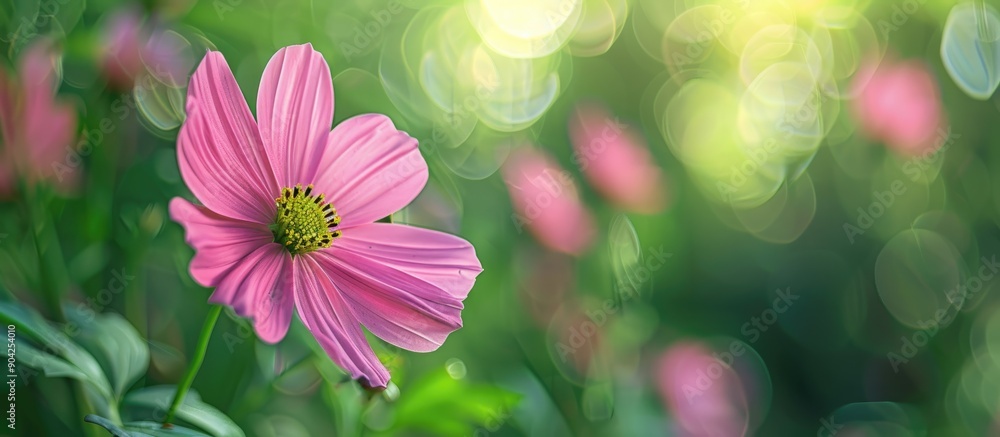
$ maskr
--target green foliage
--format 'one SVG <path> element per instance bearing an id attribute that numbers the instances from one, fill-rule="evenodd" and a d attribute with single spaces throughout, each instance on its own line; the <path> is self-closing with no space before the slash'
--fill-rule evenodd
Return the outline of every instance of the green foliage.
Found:
<path id="1" fill-rule="evenodd" d="M 99 416 L 91 415 L 85 416 L 85 421 L 96 424 L 104 428 L 114 437 L 162 437 L 183 436 L 210 437 L 210 435 L 176 425 L 173 425 L 169 428 L 165 428 L 162 423 L 146 421 L 132 422 L 126 423 L 122 425 L 118 425 L 109 420 Z"/>
<path id="2" fill-rule="evenodd" d="M 215 408 L 201 401 L 200 395 L 190 390 L 185 397 L 176 413 L 176 417 L 182 421 L 191 424 L 215 437 L 241 437 L 245 435 L 241 429 L 228 417 Z M 126 419 L 137 419 L 152 417 L 161 419 L 169 407 L 176 390 L 175 386 L 156 386 L 139 389 L 127 394 L 122 404 L 122 416 Z"/>
<path id="3" fill-rule="evenodd" d="M 188 392 L 175 415 L 179 420 L 203 430 L 206 434 L 180 427 L 161 429 L 162 423 L 149 421 L 163 419 L 176 390 L 174 386 L 145 387 L 126 393 L 128 387 L 146 373 L 149 361 L 149 350 L 146 343 L 126 320 L 117 314 L 96 314 L 70 305 L 65 308 L 68 321 L 62 332 L 31 309 L 16 303 L 0 302 L 0 320 L 21 328 L 37 346 L 21 341 L 16 348 L 21 365 L 40 371 L 47 377 L 61 377 L 79 380 L 87 384 L 88 396 L 101 416 L 88 414 L 87 421 L 102 426 L 114 435 L 137 436 L 207 435 L 217 437 L 244 437 L 244 433 L 233 421 L 218 410 L 202 401 L 196 392 Z"/>

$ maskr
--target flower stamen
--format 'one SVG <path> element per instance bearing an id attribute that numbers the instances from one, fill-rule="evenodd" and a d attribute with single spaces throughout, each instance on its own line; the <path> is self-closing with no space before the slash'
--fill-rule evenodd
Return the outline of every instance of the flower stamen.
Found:
<path id="1" fill-rule="evenodd" d="M 341 230 L 330 231 L 338 226 L 341 220 L 332 204 L 326 202 L 324 194 L 313 195 L 313 185 L 308 185 L 303 189 L 300 183 L 292 187 L 284 187 L 280 197 L 275 199 L 277 209 L 275 223 L 270 228 L 274 236 L 274 241 L 280 244 L 293 254 L 301 254 L 332 246 L 333 240 L 341 236 Z"/>

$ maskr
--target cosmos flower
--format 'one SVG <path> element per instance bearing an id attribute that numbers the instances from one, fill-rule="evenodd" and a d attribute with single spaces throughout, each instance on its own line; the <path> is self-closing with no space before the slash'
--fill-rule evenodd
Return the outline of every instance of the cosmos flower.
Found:
<path id="1" fill-rule="evenodd" d="M 868 62 L 863 68 L 866 73 L 857 75 L 867 79 L 867 83 L 860 87 L 860 95 L 854 101 L 854 114 L 862 132 L 874 140 L 881 141 L 898 152 L 910 155 L 921 154 L 938 146 L 936 134 L 945 122 L 940 97 L 935 78 L 924 63 L 917 61 L 900 62 L 887 59 L 880 63 Z"/>
<path id="2" fill-rule="evenodd" d="M 8 197 L 14 193 L 18 176 L 32 184 L 46 179 L 52 181 L 63 191 L 69 191 L 77 180 L 78 169 L 64 164 L 67 151 L 76 137 L 77 113 L 72 103 L 56 99 L 56 91 L 59 81 L 57 66 L 58 53 L 49 39 L 41 39 L 28 46 L 19 61 L 16 74 L 12 75 L 4 68 L 0 68 L 0 127 L 3 143 L 0 147 L 0 197 Z"/>
<path id="3" fill-rule="evenodd" d="M 196 282 L 215 289 L 211 302 L 232 306 L 238 314 L 251 318 L 260 339 L 271 344 L 284 338 L 294 310 L 332 359 L 367 386 L 385 388 L 390 375 L 368 344 L 362 326 L 381 339 L 405 349 L 422 352 L 435 350 L 460 326 L 463 303 L 482 268 L 472 246 L 461 238 L 430 230 L 376 221 L 402 208 L 415 198 L 427 182 L 428 170 L 413 138 L 398 130 L 387 117 L 377 114 L 361 115 L 345 120 L 332 130 L 334 96 L 329 66 L 309 44 L 282 48 L 269 61 L 260 83 L 255 121 L 221 52 L 209 52 L 193 75 L 188 90 L 187 117 L 177 142 L 181 176 L 203 207 L 175 197 L 170 204 L 170 216 L 186 228 L 186 241 L 197 250 L 189 269 Z"/>
<path id="4" fill-rule="evenodd" d="M 584 104 L 577 107 L 569 121 L 569 131 L 577 163 L 590 183 L 606 197 L 619 206 L 632 212 L 650 214 L 662 211 L 666 204 L 666 197 L 661 170 L 655 165 L 641 132 L 628 125 L 621 123 L 602 107 L 590 104 Z"/>
<path id="5" fill-rule="evenodd" d="M 513 152 L 502 168 L 503 175 L 516 213 L 512 217 L 515 226 L 519 231 L 525 227 L 530 230 L 537 240 L 550 249 L 567 254 L 578 255 L 585 251 L 591 244 L 595 235 L 594 222 L 590 213 L 581 202 L 573 179 L 559 167 L 557 163 L 545 153 L 529 147 L 524 147 Z"/>

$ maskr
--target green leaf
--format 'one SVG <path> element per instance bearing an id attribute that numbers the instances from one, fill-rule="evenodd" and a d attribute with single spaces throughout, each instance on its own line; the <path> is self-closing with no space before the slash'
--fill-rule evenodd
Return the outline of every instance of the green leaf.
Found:
<path id="1" fill-rule="evenodd" d="M 410 387 L 404 389 L 397 404 L 393 429 L 404 429 L 421 430 L 437 435 L 469 435 L 474 433 L 477 426 L 485 426 L 509 414 L 520 400 L 520 395 L 492 385 L 484 384 L 473 384 L 464 379 L 453 379 L 446 370 L 442 369 L 424 376 Z"/>
<path id="2" fill-rule="evenodd" d="M 16 347 L 19 352 L 19 357 L 27 366 L 41 369 L 49 376 L 56 377 L 60 376 L 74 378 L 89 383 L 108 404 L 114 404 L 111 387 L 103 371 L 95 358 L 31 309 L 13 302 L 0 302 L 0 321 L 14 325 L 17 333 L 21 333 L 38 344 L 40 348 L 30 346 L 19 338 Z"/>
<path id="3" fill-rule="evenodd" d="M 89 379 L 86 373 L 74 365 L 56 356 L 36 348 L 26 343 L 21 343 L 16 349 L 18 359 L 25 365 L 34 369 L 41 370 L 45 376 L 52 377 L 65 377 L 85 381 Z"/>
<path id="4" fill-rule="evenodd" d="M 158 422 L 147 421 L 129 422 L 120 427 L 116 425 L 111 421 L 102 417 L 94 415 L 88 415 L 83 419 L 87 422 L 95 424 L 104 428 L 114 437 L 149 437 L 191 436 L 212 437 L 208 435 L 200 432 L 179 426 L 171 426 L 169 429 L 165 428 Z"/>
<path id="5" fill-rule="evenodd" d="M 11 45 L 8 55 L 12 54 L 15 48 L 22 46 L 32 39 L 38 32 L 36 20 L 39 12 L 40 0 L 0 0 L 0 32 L 7 37 L 3 41 L 9 41 Z"/>
<path id="6" fill-rule="evenodd" d="M 217 409 L 201 401 L 200 397 L 195 391 L 191 390 L 186 395 L 176 413 L 176 418 L 199 428 L 216 437 L 244 437 L 245 435 L 234 421 Z M 147 419 L 162 420 L 169 408 L 176 390 L 176 386 L 155 386 L 134 390 L 126 395 L 122 404 L 122 417 L 131 420 Z"/>
<path id="7" fill-rule="evenodd" d="M 116 396 L 121 397 L 129 386 L 146 373 L 149 363 L 150 352 L 148 346 L 135 329 L 120 315 L 113 313 L 98 315 L 67 306 L 65 312 L 69 321 L 70 332 L 77 333 L 75 340 L 94 356 L 101 364 L 111 384 Z"/>

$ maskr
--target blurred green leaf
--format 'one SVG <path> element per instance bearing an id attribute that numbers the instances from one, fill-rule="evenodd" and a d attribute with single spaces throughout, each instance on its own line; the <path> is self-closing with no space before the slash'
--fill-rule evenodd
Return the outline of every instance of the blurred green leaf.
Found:
<path id="1" fill-rule="evenodd" d="M 244 433 L 233 420 L 214 407 L 203 402 L 198 394 L 192 390 L 188 392 L 181 404 L 178 408 L 176 414 L 177 419 L 182 420 L 203 430 L 216 437 L 244 437 Z M 126 395 L 122 405 L 122 417 L 129 419 L 148 419 L 161 420 L 169 408 L 176 390 L 176 386 L 155 386 L 134 390 Z"/>
<path id="2" fill-rule="evenodd" d="M 58 1 L 54 16 L 64 32 L 69 33 L 81 19 L 83 12 L 87 6 L 86 0 L 72 0 L 68 1 Z M 47 13 L 43 9 L 42 13 Z"/>
<path id="3" fill-rule="evenodd" d="M 0 30 L 3 41 L 8 42 L 11 46 L 8 54 L 12 53 L 22 45 L 30 40 L 37 32 L 36 19 L 38 16 L 40 0 L 0 0 Z"/>
<path id="4" fill-rule="evenodd" d="M 57 330 L 34 311 L 19 304 L 10 302 L 1 302 L 0 307 L 0 320 L 14 325 L 16 330 L 23 332 L 31 339 L 37 342 L 45 350 L 41 350 L 22 342 L 17 344 L 20 359 L 29 367 L 38 368 L 44 371 L 46 375 L 55 377 L 62 376 L 81 380 L 90 384 L 109 404 L 113 403 L 112 391 L 109 383 L 97 360 L 85 350 L 73 342 L 65 335 Z"/>
<path id="5" fill-rule="evenodd" d="M 75 307 L 67 306 L 65 311 L 71 325 L 80 330 L 76 338 L 77 342 L 90 352 L 103 366 L 116 396 L 121 397 L 130 385 L 146 373 L 149 363 L 150 352 L 148 346 L 133 326 L 118 314 L 108 313 L 95 316 L 94 313 L 82 311 Z"/>
<path id="6" fill-rule="evenodd" d="M 24 364 L 34 369 L 41 370 L 46 376 L 53 377 L 66 377 L 76 379 L 83 381 L 88 381 L 88 375 L 76 366 L 67 362 L 60 358 L 33 347 L 23 342 L 17 349 L 19 361 Z"/>
<path id="7" fill-rule="evenodd" d="M 496 386 L 485 384 L 473 384 L 464 379 L 453 379 L 444 368 L 427 374 L 410 387 L 403 389 L 395 413 L 395 421 L 393 429 L 403 429 L 422 430 L 438 435 L 469 435 L 475 432 L 476 427 L 487 425 L 491 420 L 508 415 L 520 400 L 520 395 Z"/>
<path id="8" fill-rule="evenodd" d="M 130 422 L 121 427 L 117 426 L 111 421 L 102 417 L 94 415 L 87 415 L 84 420 L 102 427 L 108 431 L 113 437 L 140 437 L 149 436 L 153 437 L 188 436 L 198 436 L 211 437 L 206 434 L 186 428 L 178 426 L 173 426 L 168 429 L 163 428 L 161 423 L 148 421 Z"/>
<path id="9" fill-rule="evenodd" d="M 326 380 L 323 385 L 323 397 L 332 408 L 336 418 L 337 436 L 360 436 L 362 432 L 362 426 L 359 419 L 361 415 L 365 394 L 361 389 L 359 385 L 353 382 L 337 384 Z"/>

